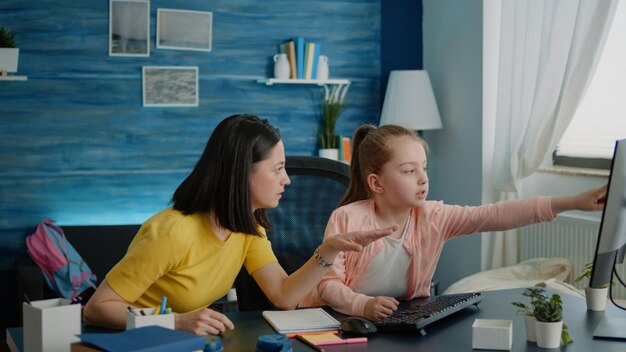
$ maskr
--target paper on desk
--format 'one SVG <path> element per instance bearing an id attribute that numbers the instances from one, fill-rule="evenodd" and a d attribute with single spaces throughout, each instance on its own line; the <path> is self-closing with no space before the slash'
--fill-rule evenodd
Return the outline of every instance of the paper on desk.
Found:
<path id="1" fill-rule="evenodd" d="M 307 332 L 312 331 L 334 330 L 340 328 L 340 323 L 328 313 L 321 308 L 310 308 L 306 309 L 302 309 L 286 311 L 265 311 L 261 314 L 273 328 L 279 333 Z"/>
<path id="2" fill-rule="evenodd" d="M 322 333 L 324 334 L 306 335 L 300 335 L 300 337 L 316 345 L 320 343 L 330 342 L 335 341 L 341 341 L 342 339 L 338 336 L 332 333 Z"/>

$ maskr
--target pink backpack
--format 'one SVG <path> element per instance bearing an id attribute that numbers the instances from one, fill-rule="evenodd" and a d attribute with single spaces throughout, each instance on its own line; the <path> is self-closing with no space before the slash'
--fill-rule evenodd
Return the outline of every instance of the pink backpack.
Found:
<path id="1" fill-rule="evenodd" d="M 39 223 L 35 232 L 26 238 L 26 244 L 28 252 L 31 257 L 41 270 L 46 282 L 52 290 L 61 296 L 74 302 L 81 301 L 81 293 L 91 288 L 95 289 L 96 277 L 87 264 L 72 246 L 66 239 L 62 229 L 54 224 L 55 220 L 45 219 Z"/>

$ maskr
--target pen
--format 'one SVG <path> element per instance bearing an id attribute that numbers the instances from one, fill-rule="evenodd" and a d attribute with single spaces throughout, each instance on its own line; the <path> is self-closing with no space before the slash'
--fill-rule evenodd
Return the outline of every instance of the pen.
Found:
<path id="1" fill-rule="evenodd" d="M 165 296 L 166 295 L 162 296 L 161 306 L 160 307 L 159 314 L 165 314 L 166 312 L 167 297 Z"/>
<path id="2" fill-rule="evenodd" d="M 25 294 L 23 295 L 25 300 L 27 304 L 32 305 L 32 304 L 28 296 L 26 295 L 28 294 Z"/>
<path id="3" fill-rule="evenodd" d="M 285 336 L 289 338 L 295 338 L 297 334 L 298 335 L 316 335 L 325 334 L 329 333 L 337 335 L 339 334 L 339 331 L 337 330 L 326 330 L 322 331 L 307 332 L 293 333 L 286 333 Z"/>
<path id="4" fill-rule="evenodd" d="M 346 344 L 361 343 L 365 343 L 368 341 L 367 337 L 358 337 L 354 338 L 348 338 L 339 340 L 321 341 L 315 343 L 319 346 L 329 345 Z"/>
<path id="5" fill-rule="evenodd" d="M 299 340 L 316 351 L 321 352 L 325 352 L 325 350 L 321 348 L 309 341 L 304 337 L 301 335 L 295 335 L 295 338 Z"/>
<path id="6" fill-rule="evenodd" d="M 133 310 L 130 306 L 127 306 L 127 310 L 134 316 L 138 316 L 136 312 L 134 311 Z"/>
<path id="7" fill-rule="evenodd" d="M 143 309 L 140 309 L 139 311 L 141 315 L 142 316 L 146 316 L 146 314 Z"/>

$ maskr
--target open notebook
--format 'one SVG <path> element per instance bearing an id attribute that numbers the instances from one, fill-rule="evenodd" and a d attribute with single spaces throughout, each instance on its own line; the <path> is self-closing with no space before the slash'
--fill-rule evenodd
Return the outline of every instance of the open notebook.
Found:
<path id="1" fill-rule="evenodd" d="M 309 332 L 316 331 L 335 330 L 339 329 L 340 323 L 328 313 L 321 308 L 309 308 L 286 311 L 263 311 L 262 315 L 273 328 L 279 333 L 286 333 Z"/>

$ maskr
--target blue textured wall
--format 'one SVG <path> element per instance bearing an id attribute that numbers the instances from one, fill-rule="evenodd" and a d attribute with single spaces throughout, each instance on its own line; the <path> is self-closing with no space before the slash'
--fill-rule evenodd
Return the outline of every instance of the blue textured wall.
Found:
<path id="1" fill-rule="evenodd" d="M 302 36 L 322 43 L 322 53 L 329 56 L 331 78 L 350 78 L 353 83 L 347 97 L 348 105 L 338 124 L 338 133 L 349 135 L 361 122 L 378 122 L 380 71 L 380 1 L 316 0 L 303 2 L 270 0 L 256 1 L 163 0 L 151 2 L 151 52 L 148 58 L 108 57 L 108 1 L 3 0 L 0 4 L 0 25 L 14 30 L 20 51 L 19 74 L 29 76 L 26 82 L 0 82 L 0 269 L 10 268 L 16 255 L 24 250 L 23 240 L 42 218 L 50 217 L 62 224 L 111 224 L 140 223 L 167 205 L 172 192 L 194 165 L 215 125 L 226 116 L 242 112 L 253 113 L 269 119 L 280 129 L 289 155 L 310 155 L 316 152 L 317 111 L 321 88 L 313 86 L 263 86 L 254 81 L 272 74 L 271 58 L 280 42 L 293 36 Z M 143 65 L 175 65 L 200 66 L 200 106 L 196 108 L 143 108 L 141 104 L 141 69 Z M 213 11 L 213 52 L 157 50 L 154 43 L 157 8 Z"/>

